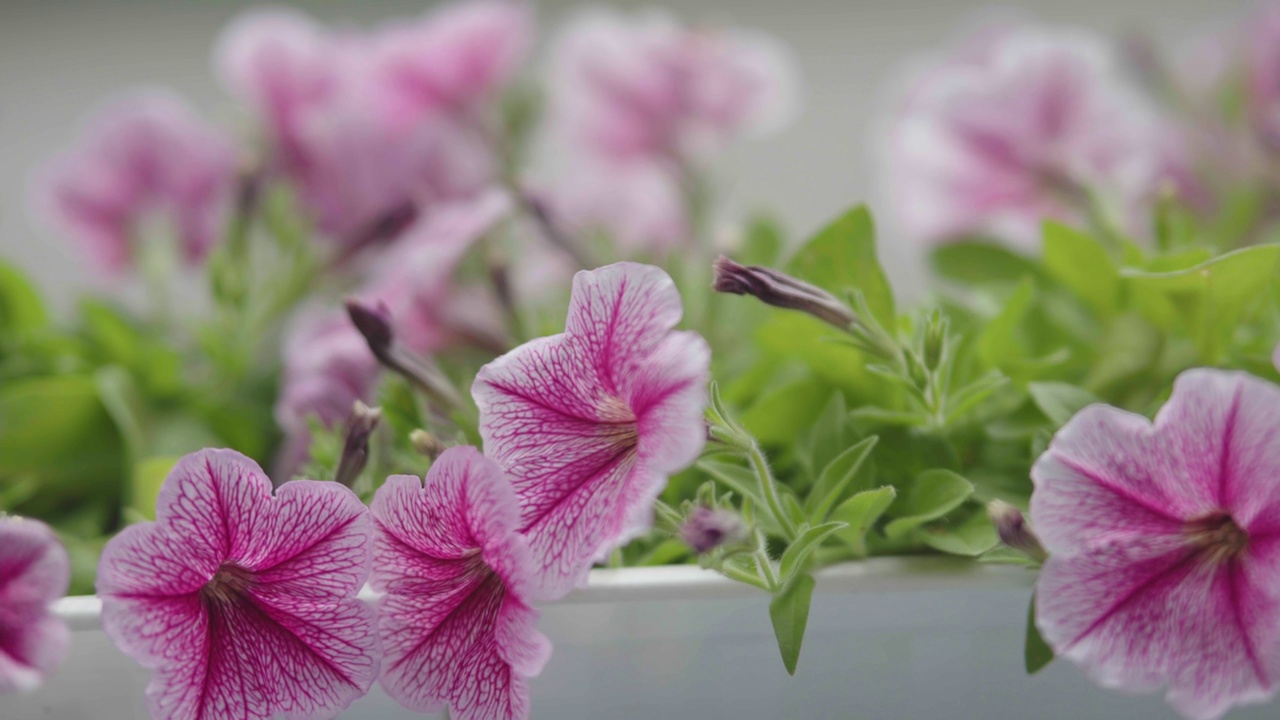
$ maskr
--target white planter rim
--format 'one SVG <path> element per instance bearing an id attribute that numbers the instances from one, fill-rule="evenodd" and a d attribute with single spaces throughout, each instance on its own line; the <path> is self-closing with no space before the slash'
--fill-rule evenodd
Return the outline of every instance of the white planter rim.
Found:
<path id="1" fill-rule="evenodd" d="M 816 593 L 849 594 L 934 591 L 985 588 L 1024 588 L 1034 584 L 1036 573 L 1023 567 L 983 564 L 970 559 L 941 556 L 883 557 L 849 562 L 823 569 L 817 573 Z M 586 587 L 577 590 L 554 604 L 589 604 L 756 597 L 763 596 L 761 591 L 694 565 L 592 570 Z M 58 601 L 53 606 L 54 612 L 65 619 L 73 631 L 100 630 L 101 600 L 95 596 L 69 596 Z M 370 599 L 377 596 L 366 588 L 360 595 Z"/>

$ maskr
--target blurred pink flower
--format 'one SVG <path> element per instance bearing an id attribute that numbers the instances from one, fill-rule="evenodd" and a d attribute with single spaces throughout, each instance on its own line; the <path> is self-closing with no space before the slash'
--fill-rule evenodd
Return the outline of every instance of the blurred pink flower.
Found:
<path id="1" fill-rule="evenodd" d="M 327 30 L 300 13 L 284 9 L 246 13 L 225 30 L 214 58 L 228 91 L 247 104 L 265 126 L 274 170 L 292 181 L 324 237 L 347 255 L 401 228 L 386 221 L 426 204 L 468 197 L 486 187 L 497 171 L 497 161 L 482 121 L 486 103 L 495 100 L 502 84 L 528 48 L 531 19 L 523 6 L 487 2 L 457 6 L 371 32 Z"/>
<path id="2" fill-rule="evenodd" d="M 123 652 L 154 672 L 146 693 L 153 718 L 331 718 L 369 690 L 378 673 L 380 654 L 373 609 L 355 597 L 369 575 L 371 524 L 366 508 L 349 489 L 333 482 L 297 481 L 284 484 L 273 495 L 271 483 L 254 462 L 231 450 L 203 450 L 181 459 L 162 486 L 156 508 L 157 522 L 131 525 L 106 544 L 100 563 L 97 581 L 106 632 Z"/>
<path id="3" fill-rule="evenodd" d="M 1249 112 L 1255 132 L 1265 145 L 1274 150 L 1280 150 L 1280 3 L 1272 2 L 1265 5 L 1254 13 L 1244 34 L 1245 62 L 1247 75 Z"/>
<path id="4" fill-rule="evenodd" d="M 528 678 L 538 674 L 551 654 L 551 642 L 535 628 L 539 613 L 530 606 L 534 567 L 527 542 L 518 531 L 519 513 L 516 497 L 500 468 L 472 447 L 448 448 L 431 466 L 424 485 L 414 476 L 394 475 L 378 490 L 371 507 L 375 523 L 374 565 L 370 585 L 385 594 L 379 602 L 379 631 L 386 651 L 381 683 L 389 695 L 406 707 L 417 712 L 438 712 L 447 704 L 457 720 L 515 720 L 529 717 Z"/>
<path id="5" fill-rule="evenodd" d="M 381 36 L 378 51 L 378 73 L 384 78 L 393 108 L 411 122 L 424 115 L 442 112 L 481 122 L 472 115 L 485 104 L 491 104 L 505 86 L 511 82 L 532 49 L 535 29 L 532 9 L 528 4 L 512 0 L 474 0 L 440 7 L 414 21 L 388 26 Z"/>
<path id="6" fill-rule="evenodd" d="M 551 83 L 551 118 L 582 152 L 614 158 L 657 157 L 684 162 L 715 150 L 736 137 L 775 131 L 791 119 L 795 112 L 796 74 L 786 49 L 770 37 L 745 31 L 717 31 L 686 28 L 667 15 L 653 12 L 629 17 L 609 11 L 598 10 L 581 13 L 569 23 L 554 48 Z"/>
<path id="7" fill-rule="evenodd" d="M 177 96 L 149 90 L 118 99 L 93 118 L 78 143 L 52 163 L 37 187 L 37 207 L 50 223 L 74 240 L 104 274 L 116 275 L 136 265 L 138 242 L 157 240 L 143 235 L 157 227 L 176 234 L 183 260 L 197 265 L 220 238 L 221 222 L 228 207 L 236 179 L 236 161 L 233 147 L 223 133 L 202 121 Z"/>
<path id="8" fill-rule="evenodd" d="M 564 333 L 531 341 L 481 368 L 471 391 L 479 409 L 485 452 L 511 476 L 521 507 L 521 530 L 528 536 L 546 595 L 564 594 L 585 577 L 593 561 L 652 525 L 652 503 L 670 476 L 696 460 L 706 438 L 703 415 L 709 371 L 709 347 L 697 333 L 673 331 L 682 316 L 681 298 L 671 278 L 656 266 L 620 263 L 576 274 Z"/>
<path id="9" fill-rule="evenodd" d="M 900 230 L 911 239 L 932 242 L 986 234 L 1034 248 L 1043 219 L 1081 220 L 1087 216 L 1086 206 L 1092 192 L 1127 230 L 1144 228 L 1150 207 L 1161 182 L 1183 180 L 1177 170 L 1183 165 L 1169 128 L 1158 120 L 1143 99 L 1123 83 L 1110 49 L 1098 38 L 1081 32 L 1026 27 L 982 33 L 982 44 L 962 43 L 961 50 L 919 75 L 902 102 L 883 155 L 892 211 Z"/>
<path id="10" fill-rule="evenodd" d="M 1144 417 L 1102 405 L 1086 407 L 1061 429 L 1033 468 L 1032 522 L 1049 555 L 1037 585 L 1037 624 L 1054 651 L 1080 664 L 1100 685 L 1147 692 L 1168 684 L 1167 700 L 1187 718 L 1217 718 L 1237 704 L 1265 701 L 1274 695 L 1280 675 L 1280 388 L 1244 373 L 1194 369 L 1178 377 L 1171 397 L 1152 424 Z"/>
<path id="11" fill-rule="evenodd" d="M 0 515 L 0 694 L 34 689 L 61 663 L 70 644 L 71 636 L 65 622 L 50 611 L 50 604 L 65 595 L 70 581 L 70 568 L 68 555 L 51 529 L 40 521 Z"/>
<path id="12" fill-rule="evenodd" d="M 682 247 L 688 242 L 691 233 L 684 192 L 679 171 L 661 159 L 620 161 L 601 158 L 583 160 L 573 166 L 552 192 L 546 194 L 553 220 L 577 237 L 586 238 L 595 233 L 604 234 L 624 252 L 632 256 L 643 251 L 661 253 Z"/>
<path id="13" fill-rule="evenodd" d="M 486 347 L 499 346 L 506 340 L 500 312 L 490 295 L 456 283 L 456 269 L 475 242 L 511 214 L 511 198 L 501 191 L 489 191 L 469 200 L 439 205 L 415 221 L 372 269 L 370 278 L 355 296 L 368 306 L 385 308 L 395 332 L 395 342 L 420 355 L 432 355 L 462 343 Z M 333 428 L 347 417 L 355 400 L 373 402 L 381 370 L 366 341 L 341 309 L 325 310 L 310 308 L 300 313 L 288 328 L 283 346 L 283 381 L 275 409 L 276 419 L 288 437 L 272 470 L 277 479 L 290 478 L 306 461 L 311 440 L 309 421 L 313 418 L 325 427 Z"/>

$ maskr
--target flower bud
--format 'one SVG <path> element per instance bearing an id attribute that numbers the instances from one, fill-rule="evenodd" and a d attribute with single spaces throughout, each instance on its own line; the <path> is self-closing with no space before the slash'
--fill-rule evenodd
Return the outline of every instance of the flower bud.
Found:
<path id="1" fill-rule="evenodd" d="M 447 446 L 435 436 L 426 430 L 416 429 L 410 433 L 409 438 L 411 443 L 416 451 L 433 461 L 448 448 Z"/>
<path id="2" fill-rule="evenodd" d="M 858 320 L 853 311 L 833 295 L 820 288 L 773 269 L 759 266 L 743 266 L 724 256 L 719 256 L 714 265 L 714 290 L 719 292 L 753 296 L 765 303 L 777 307 L 805 312 L 825 322 L 843 330 L 849 330 Z"/>
<path id="3" fill-rule="evenodd" d="M 923 346 L 923 361 L 926 368 L 931 371 L 937 370 L 941 363 L 946 350 L 947 335 L 949 323 L 936 309 L 930 316 L 926 325 Z"/>
<path id="4" fill-rule="evenodd" d="M 385 304 L 380 302 L 373 305 L 349 297 L 345 303 L 350 318 L 353 324 L 365 339 L 375 356 L 386 365 L 394 340 L 394 334 L 389 310 Z"/>
<path id="5" fill-rule="evenodd" d="M 375 306 L 350 297 L 345 303 L 351 321 L 364 338 L 373 355 L 386 368 L 399 374 L 424 393 L 442 410 L 451 410 L 461 406 L 461 398 L 448 379 L 437 367 L 429 362 L 402 351 L 396 344 L 389 311 L 386 305 L 380 302 Z"/>
<path id="6" fill-rule="evenodd" d="M 680 528 L 680 537 L 696 554 L 705 554 L 719 547 L 743 543 L 748 537 L 747 527 L 739 516 L 727 509 L 698 506 L 691 511 Z"/>
<path id="7" fill-rule="evenodd" d="M 1048 557 L 1040 542 L 1027 523 L 1022 513 L 1015 507 L 1008 503 L 998 500 L 994 500 L 987 505 L 988 514 L 994 525 L 1002 543 L 1011 548 L 1021 552 L 1033 560 L 1042 561 Z"/>
<path id="8" fill-rule="evenodd" d="M 381 410 L 377 407 L 372 408 L 357 399 L 345 426 L 344 445 L 334 480 L 350 488 L 367 464 L 369 451 L 369 438 L 381 419 Z"/>

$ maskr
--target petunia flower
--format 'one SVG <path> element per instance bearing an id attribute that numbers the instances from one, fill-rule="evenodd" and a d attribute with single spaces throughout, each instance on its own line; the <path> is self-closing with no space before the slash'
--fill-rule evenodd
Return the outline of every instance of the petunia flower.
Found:
<path id="1" fill-rule="evenodd" d="M 122 652 L 155 671 L 146 693 L 153 718 L 317 718 L 334 716 L 368 691 L 378 674 L 380 652 L 372 608 L 355 597 L 369 573 L 371 524 L 366 508 L 348 488 L 332 482 L 296 481 L 284 484 L 273 495 L 270 481 L 254 462 L 231 450 L 204 450 L 182 458 L 162 486 L 156 508 L 156 522 L 131 525 L 106 544 L 99 566 L 97 585 L 103 604 L 103 627 Z"/>
<path id="2" fill-rule="evenodd" d="M 1280 37 L 1280 5 L 1274 2 L 1263 5 L 1251 17 L 1247 30 L 1241 33 L 1244 47 L 1244 60 L 1247 77 L 1247 100 L 1250 120 L 1257 137 L 1272 151 L 1280 149 L 1280 46 L 1277 41 Z"/>
<path id="3" fill-rule="evenodd" d="M 532 50 L 535 29 L 532 9 L 528 4 L 515 0 L 474 0 L 437 7 L 417 20 L 388 26 L 381 35 L 378 50 L 378 71 L 392 96 L 393 108 L 411 119 L 425 114 L 444 113 L 467 118 L 495 100 L 502 89 L 510 83 Z"/>
<path id="4" fill-rule="evenodd" d="M 480 412 L 480 428 L 486 455 L 496 460 L 511 477 L 521 505 L 521 530 L 527 534 L 548 595 L 563 594 L 584 578 L 593 561 L 651 526 L 653 503 L 669 476 L 694 462 L 705 442 L 704 412 L 710 360 L 708 344 L 694 332 L 672 331 L 682 316 L 681 298 L 671 278 L 659 268 L 631 263 L 620 263 L 576 274 L 564 333 L 528 342 L 480 369 L 472 390 Z"/>
<path id="5" fill-rule="evenodd" d="M 689 29 L 668 15 L 654 11 L 629 17 L 615 12 L 596 10 L 580 13 L 570 21 L 555 43 L 552 57 L 550 111 L 552 120 L 586 152 L 617 158 L 663 158 L 691 160 L 724 146 L 728 141 L 745 135 L 773 133 L 795 115 L 797 87 L 793 62 L 785 48 L 770 37 L 748 31 Z"/>
<path id="6" fill-rule="evenodd" d="M 1280 387 L 1240 372 L 1191 370 L 1177 378 L 1171 397 L 1152 423 L 1143 417 L 1100 404 L 1084 409 L 1062 428 L 1033 468 L 1032 522 L 1049 556 L 1037 585 L 1038 627 L 1057 654 L 1079 663 L 1099 684 L 1131 691 L 1152 691 L 1166 685 L 1168 703 L 1188 718 L 1218 718 L 1233 706 L 1273 698 L 1280 678 Z"/>
<path id="7" fill-rule="evenodd" d="M 391 476 L 377 493 L 371 506 L 376 528 L 372 588 L 387 593 L 379 600 L 379 629 L 386 652 L 380 682 L 388 694 L 410 710 L 435 713 L 447 705 L 458 720 L 515 720 L 529 717 L 528 678 L 538 674 L 551 653 L 550 641 L 535 628 L 538 614 L 529 603 L 534 589 L 532 564 L 526 539 L 518 532 L 519 514 L 515 493 L 499 467 L 470 446 L 446 449 L 431 466 L 424 484 L 414 476 Z"/>
<path id="8" fill-rule="evenodd" d="M 431 203 L 467 198 L 484 189 L 494 178 L 497 160 L 486 136 L 476 124 L 509 74 L 504 68 L 521 58 L 525 44 L 522 8 L 500 10 L 484 7 L 461 6 L 434 13 L 417 22 L 401 22 L 376 31 L 333 31 L 292 10 L 251 11 L 237 19 L 224 32 L 215 53 L 215 64 L 228 91 L 248 106 L 265 129 L 272 170 L 293 183 L 322 235 L 345 258 L 371 244 L 391 239 L 406 225 L 396 221 Z M 430 104 L 405 99 L 428 83 L 445 96 Z M 491 85 L 470 88 L 472 94 L 463 96 L 457 84 L 481 79 Z"/>
<path id="9" fill-rule="evenodd" d="M 1083 32 L 1025 26 L 982 32 L 982 44 L 970 43 L 916 77 L 900 106 L 883 153 L 889 203 L 902 233 L 916 241 L 939 242 L 981 233 L 1026 246 L 1035 246 L 1043 219 L 1085 220 L 1096 197 L 1112 203 L 1103 209 L 1129 230 L 1140 230 L 1161 183 L 1180 180 L 1177 144 L 1171 141 L 1170 130 L 1123 80 L 1114 55 L 1101 39 Z"/>
<path id="10" fill-rule="evenodd" d="M 174 234 L 179 242 L 179 256 L 189 264 L 198 264 L 220 238 L 221 222 L 229 206 L 236 179 L 235 154 L 229 139 L 195 115 L 180 99 L 166 92 L 139 92 L 117 100 L 93 118 L 77 145 L 52 162 L 37 186 L 37 209 L 49 222 L 77 243 L 103 274 L 118 275 L 138 265 L 138 243 L 157 240 L 144 235 L 158 229 Z"/>
<path id="11" fill-rule="evenodd" d="M 28 691 L 39 685 L 64 659 L 72 637 L 65 623 L 50 611 L 50 604 L 65 595 L 70 581 L 70 568 L 68 555 L 51 529 L 39 521 L 0 514 L 0 694 L 16 691 Z"/>

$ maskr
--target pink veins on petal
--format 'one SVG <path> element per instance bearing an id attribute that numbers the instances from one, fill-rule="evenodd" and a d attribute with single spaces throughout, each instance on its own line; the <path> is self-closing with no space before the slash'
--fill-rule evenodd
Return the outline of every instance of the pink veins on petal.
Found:
<path id="1" fill-rule="evenodd" d="M 1168 685 L 1168 702 L 1188 718 L 1217 718 L 1237 704 L 1265 701 L 1274 695 L 1280 675 L 1280 388 L 1244 373 L 1194 369 L 1177 378 L 1171 398 L 1152 424 L 1142 417 L 1100 404 L 1084 409 L 1062 428 L 1033 468 L 1032 523 L 1050 555 L 1038 584 L 1038 625 L 1047 642 L 1060 654 L 1083 666 L 1102 685 L 1147 692 Z"/>
<path id="2" fill-rule="evenodd" d="M 521 529 L 528 535 L 546 595 L 562 595 L 584 579 L 593 560 L 651 526 L 653 501 L 665 485 L 668 476 L 695 461 L 705 441 L 704 413 L 710 354 L 706 341 L 693 332 L 672 331 L 682 316 L 681 298 L 670 276 L 654 266 L 620 263 L 576 274 L 565 333 L 531 341 L 482 368 L 473 387 L 486 455 L 496 460 L 511 477 L 521 506 Z"/>
<path id="3" fill-rule="evenodd" d="M 284 483 L 273 496 L 269 479 L 253 461 L 231 450 L 205 450 L 183 457 L 166 480 L 157 502 L 156 522 L 129 526 L 106 545 L 99 567 L 98 590 L 103 600 L 103 624 L 121 650 L 155 672 L 146 693 L 153 718 L 331 718 L 369 690 L 377 674 L 380 655 L 372 608 L 355 597 L 368 575 L 371 525 L 366 508 L 350 490 L 335 483 L 296 481 Z"/>
<path id="4" fill-rule="evenodd" d="M 386 593 L 379 603 L 379 629 L 386 652 L 381 681 L 385 691 L 408 709 L 434 713 L 448 704 L 457 720 L 510 720 L 529 717 L 527 678 L 539 673 L 551 653 L 550 642 L 536 628 L 537 612 L 529 604 L 532 565 L 526 540 L 517 532 L 519 515 L 515 494 L 499 467 L 470 446 L 447 449 L 431 467 L 424 485 L 414 476 L 391 476 L 371 503 L 375 524 L 375 560 L 371 586 Z"/>
<path id="5" fill-rule="evenodd" d="M 62 662 L 70 643 L 70 634 L 66 624 L 49 610 L 50 604 L 66 593 L 71 578 L 68 555 L 50 527 L 38 521 L 0 515 L 0 694 L 34 689 Z"/>

